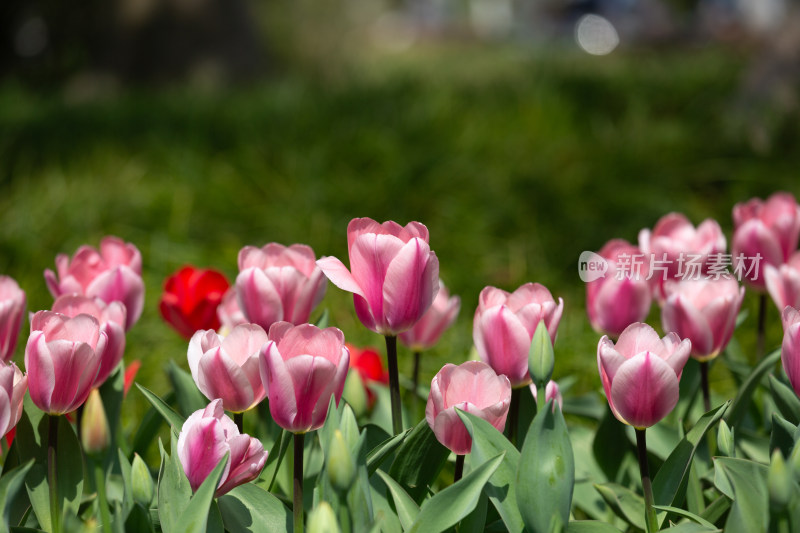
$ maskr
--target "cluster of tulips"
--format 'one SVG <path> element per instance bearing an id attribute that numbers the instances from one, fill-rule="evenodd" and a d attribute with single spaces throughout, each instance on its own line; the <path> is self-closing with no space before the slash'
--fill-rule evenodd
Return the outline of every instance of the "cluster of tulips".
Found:
<path id="1" fill-rule="evenodd" d="M 272 244 L 241 249 L 234 285 L 216 270 L 186 266 L 167 279 L 159 306 L 163 319 L 187 340 L 188 374 L 174 364 L 169 371 L 175 390 L 162 398 L 139 385 L 152 407 L 130 444 L 119 423 L 120 407 L 138 366 L 123 364 L 127 331 L 139 320 L 144 304 L 141 255 L 135 245 L 107 236 L 97 249 L 84 245 L 71 258 L 61 254 L 44 276 L 54 301 L 51 309 L 32 313 L 22 372 L 12 361 L 26 306 L 25 293 L 7 276 L 0 279 L 0 434 L 18 433 L 5 453 L 0 500 L 7 526 L 49 531 L 303 531 L 448 531 L 618 531 L 622 529 L 709 531 L 783 530 L 800 526 L 800 320 L 800 207 L 789 193 L 777 193 L 765 201 L 755 199 L 733 207 L 734 237 L 730 255 L 719 223 L 708 219 L 695 228 L 683 214 L 671 213 L 640 233 L 638 246 L 617 238 L 600 249 L 606 274 L 585 284 L 590 325 L 601 334 L 596 363 L 609 410 L 592 402 L 562 397 L 562 387 L 551 379 L 555 365 L 554 347 L 565 303 L 539 283 L 527 283 L 511 292 L 488 286 L 479 295 L 473 322 L 473 342 L 479 360 L 444 365 L 428 386 L 419 382 L 419 355 L 434 346 L 459 313 L 461 300 L 450 296 L 439 276 L 439 263 L 424 225 L 353 219 L 347 229 L 349 268 L 336 257 L 317 258 L 309 246 Z M 761 295 L 757 350 L 763 353 L 767 291 L 781 312 L 785 334 L 781 351 L 758 355 L 755 369 L 731 355 L 732 373 L 742 378 L 732 402 L 714 404 L 709 385 L 709 368 L 732 343 L 745 293 L 741 280 Z M 328 281 L 353 295 L 355 313 L 364 326 L 385 338 L 387 372 L 377 351 L 348 345 L 341 330 L 327 325 L 327 313 L 311 324 L 311 315 L 323 298 Z M 423 421 L 401 400 L 397 339 L 414 354 L 414 369 L 405 398 L 428 398 Z M 161 461 L 156 477 L 139 455 L 156 437 L 160 417 L 172 428 L 170 447 L 159 441 Z M 656 432 L 657 445 L 649 450 L 645 431 L 671 416 L 681 401 L 686 407 L 671 423 L 679 429 Z M 642 496 L 633 482 L 625 450 L 635 442 Z M 596 432 L 575 425 L 569 432 L 562 411 L 595 421 Z M 660 306 L 663 337 L 645 322 L 655 301 Z M 761 382 L 773 372 L 780 356 L 790 385 L 778 374 L 769 377 L 770 394 L 761 393 Z M 280 469 L 291 440 L 295 444 L 290 466 Z M 452 460 L 452 483 L 437 478 Z M 704 405 L 698 417 L 692 405 L 701 391 Z M 754 438 L 735 440 L 736 425 Z M 765 446 L 758 425 L 772 432 Z M 588 493 L 583 486 L 592 475 L 598 476 Z M 303 494 L 307 480 L 314 479 L 312 494 Z M 655 479 L 649 475 L 652 460 L 659 466 Z M 719 421 L 716 439 L 706 432 Z M 291 468 L 291 483 L 280 479 Z M 625 425 L 609 423 L 609 413 Z"/>

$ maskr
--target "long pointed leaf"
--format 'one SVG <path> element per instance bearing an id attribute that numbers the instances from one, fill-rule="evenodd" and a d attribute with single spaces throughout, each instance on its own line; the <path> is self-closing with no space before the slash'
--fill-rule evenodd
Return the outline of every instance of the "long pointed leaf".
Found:
<path id="1" fill-rule="evenodd" d="M 375 471 L 386 485 L 394 501 L 398 517 L 404 530 L 408 530 L 412 525 L 416 519 L 420 511 L 419 507 L 401 486 L 387 474 L 380 470 Z"/>
<path id="2" fill-rule="evenodd" d="M 160 413 L 167 423 L 169 425 L 177 432 L 179 432 L 185 421 L 185 417 L 175 411 L 163 400 L 148 389 L 136 383 L 137 387 L 158 412 Z"/>

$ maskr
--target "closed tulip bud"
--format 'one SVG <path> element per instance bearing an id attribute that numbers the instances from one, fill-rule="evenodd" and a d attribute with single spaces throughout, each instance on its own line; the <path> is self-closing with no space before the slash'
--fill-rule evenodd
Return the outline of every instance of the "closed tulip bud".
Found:
<path id="1" fill-rule="evenodd" d="M 457 413 L 456 408 L 475 415 L 487 421 L 499 431 L 504 429 L 511 398 L 511 386 L 507 377 L 496 373 L 489 365 L 479 361 L 468 361 L 460 365 L 446 364 L 433 378 L 426 409 L 426 419 L 440 443 L 456 454 L 461 455 L 471 452 L 472 439 Z"/>
<path id="2" fill-rule="evenodd" d="M 329 444 L 327 463 L 327 471 L 329 479 L 333 487 L 339 491 L 343 492 L 349 489 L 355 479 L 356 471 L 354 463 L 349 449 L 341 431 L 337 429 L 334 433 Z"/>
<path id="3" fill-rule="evenodd" d="M 701 362 L 713 359 L 725 348 L 733 335 L 739 310 L 744 297 L 744 289 L 733 278 L 686 280 L 677 282 L 669 281 L 664 284 L 665 299 L 662 310 L 662 323 L 664 331 L 675 332 L 680 338 L 691 340 L 691 355 Z"/>
<path id="4" fill-rule="evenodd" d="M 115 301 L 122 302 L 127 310 L 126 321 L 126 331 L 138 320 L 143 309 L 144 297 L 144 285 L 141 275 L 142 258 L 138 249 L 132 243 L 127 243 L 116 237 L 109 236 L 102 239 L 99 250 L 89 246 L 81 246 L 71 258 L 61 253 L 56 258 L 57 275 L 51 270 L 46 270 L 44 276 L 51 293 L 55 299 L 64 294 L 77 294 L 100 299 L 107 303 Z"/>
<path id="5" fill-rule="evenodd" d="M 13 356 L 17 343 L 26 305 L 26 296 L 24 291 L 20 289 L 16 281 L 7 276 L 0 276 L 0 361 L 8 363 Z"/>
<path id="6" fill-rule="evenodd" d="M 450 297 L 448 292 L 443 282 L 439 279 L 439 289 L 429 309 L 412 328 L 397 335 L 401 342 L 413 351 L 420 352 L 431 348 L 436 344 L 446 329 L 450 327 L 457 317 L 460 309 L 460 298 L 456 296 Z"/>
<path id="7" fill-rule="evenodd" d="M 725 420 L 720 420 L 717 437 L 717 442 L 720 452 L 724 455 L 730 457 L 735 457 L 735 446 L 734 429 L 729 427 Z"/>
<path id="8" fill-rule="evenodd" d="M 190 265 L 183 267 L 165 279 L 164 288 L 159 305 L 159 309 L 163 319 L 188 341 L 196 331 L 209 329 L 218 330 L 221 324 L 218 315 L 218 307 L 230 285 L 224 274 L 212 269 L 200 269 Z"/>
<path id="9" fill-rule="evenodd" d="M 394 336 L 413 327 L 431 306 L 439 286 L 439 262 L 434 252 L 430 250 L 428 229 L 420 222 L 412 222 L 403 227 L 392 221 L 381 224 L 369 218 L 357 218 L 350 221 L 347 229 L 350 270 L 336 257 L 324 257 L 316 262 L 331 282 L 341 289 L 353 293 L 356 314 L 364 326 L 381 335 Z"/>
<path id="10" fill-rule="evenodd" d="M 352 408 L 357 416 L 361 416 L 367 413 L 368 406 L 365 385 L 357 371 L 348 372 L 342 396 Z"/>
<path id="11" fill-rule="evenodd" d="M 529 352 L 529 372 L 533 382 L 536 387 L 542 387 L 550 381 L 554 368 L 554 353 L 552 344 L 544 322 L 539 322 L 533 337 Z"/>
<path id="12" fill-rule="evenodd" d="M 763 290 L 765 285 L 764 267 L 768 265 L 778 267 L 788 261 L 792 253 L 797 250 L 800 233 L 800 209 L 793 195 L 785 192 L 778 192 L 769 197 L 766 201 L 756 198 L 735 205 L 733 209 L 734 231 L 732 253 L 735 268 L 741 269 L 746 279 L 753 287 Z M 755 264 L 757 255 L 761 257 L 759 263 Z"/>
<path id="13" fill-rule="evenodd" d="M 548 289 L 537 283 L 526 283 L 511 293 L 492 287 L 486 287 L 481 292 L 473 323 L 473 340 L 481 360 L 489 365 L 499 374 L 507 375 L 513 388 L 521 387 L 531 382 L 529 370 L 529 354 L 533 337 L 539 323 L 543 322 L 547 330 L 551 343 L 555 343 L 556 334 L 563 310 L 563 301 L 560 297 L 557 304 Z"/>
<path id="14" fill-rule="evenodd" d="M 308 533 L 341 533 L 336 516 L 331 506 L 326 501 L 321 501 L 311 512 L 308 518 L 307 529 Z"/>
<path id="15" fill-rule="evenodd" d="M 767 477 L 767 482 L 770 506 L 774 512 L 779 512 L 785 510 L 788 505 L 794 491 L 794 482 L 792 472 L 787 466 L 780 450 L 775 449 L 772 454 Z"/>
<path id="16" fill-rule="evenodd" d="M 239 253 L 238 260 L 239 272 L 235 285 L 239 307 L 249 322 L 257 324 L 267 331 L 274 322 L 285 321 L 297 325 L 308 322 L 312 310 L 322 299 L 325 293 L 327 282 L 321 270 L 317 267 L 313 250 L 306 245 L 296 244 L 288 247 L 275 243 L 270 243 L 261 248 L 246 246 Z"/>
<path id="17" fill-rule="evenodd" d="M 800 396 L 800 311 L 791 307 L 786 307 L 783 311 L 782 318 L 784 334 L 781 351 L 782 366 L 795 392 Z"/>
<path id="18" fill-rule="evenodd" d="M 135 453 L 131 468 L 131 485 L 133 500 L 148 509 L 154 495 L 154 483 L 149 469 L 139 455 Z"/>
<path id="19" fill-rule="evenodd" d="M 260 375 L 268 395 L 270 413 L 277 424 L 283 428 L 294 433 L 303 433 L 320 428 L 324 423 L 331 397 L 338 403 L 341 398 L 349 364 L 349 352 L 345 346 L 343 333 L 337 328 L 320 329 L 310 324 L 295 326 L 287 322 L 278 322 L 269 329 L 269 341 L 260 351 Z"/>
<path id="20" fill-rule="evenodd" d="M 257 324 L 242 324 L 233 328 L 227 336 L 223 337 L 212 330 L 202 330 L 195 333 L 189 343 L 187 357 L 192 376 L 200 391 L 210 400 L 220 398 L 226 410 L 236 413 L 251 409 L 265 398 L 266 392 L 259 372 L 259 351 L 268 341 L 266 332 Z"/>
<path id="21" fill-rule="evenodd" d="M 670 413 L 677 403 L 679 396 L 679 380 L 691 351 L 691 341 L 685 340 L 681 341 L 675 333 L 669 333 L 662 340 L 653 328 L 646 324 L 636 323 L 625 329 L 616 344 L 604 335 L 598 345 L 598 368 L 605 393 L 612 412 L 618 420 L 639 429 L 650 427 Z"/>
<path id="22" fill-rule="evenodd" d="M 107 449 L 110 443 L 110 431 L 103 403 L 98 389 L 93 389 L 90 394 L 85 404 L 84 410 L 81 422 L 81 441 L 84 451 L 89 455 L 100 455 Z"/>
<path id="23" fill-rule="evenodd" d="M 794 253 L 785 264 L 776 267 L 772 265 L 766 265 L 763 270 L 766 288 L 772 299 L 781 312 L 787 306 L 800 308 L 800 251 Z"/>

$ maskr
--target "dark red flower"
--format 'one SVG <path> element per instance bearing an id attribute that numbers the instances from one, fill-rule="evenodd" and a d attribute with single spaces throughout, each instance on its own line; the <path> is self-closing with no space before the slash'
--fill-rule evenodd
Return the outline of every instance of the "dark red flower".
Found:
<path id="1" fill-rule="evenodd" d="M 375 396 L 368 386 L 374 381 L 388 386 L 389 380 L 388 371 L 384 368 L 380 354 L 373 348 L 359 348 L 347 343 L 346 345 L 350 352 L 350 368 L 356 370 L 365 386 L 370 407 L 374 404 Z"/>
<path id="2" fill-rule="evenodd" d="M 163 318 L 168 323 L 179 333 L 188 340 L 198 330 L 212 329 L 217 330 L 221 326 L 217 313 L 217 308 L 222 298 L 229 286 L 229 282 L 223 274 L 211 269 L 201 269 L 191 266 L 185 266 L 166 279 L 160 303 L 160 310 Z"/>

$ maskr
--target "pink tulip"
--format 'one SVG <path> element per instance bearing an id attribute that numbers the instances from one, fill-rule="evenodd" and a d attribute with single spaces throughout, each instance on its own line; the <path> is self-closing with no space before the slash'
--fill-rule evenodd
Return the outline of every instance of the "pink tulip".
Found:
<path id="1" fill-rule="evenodd" d="M 446 288 L 440 279 L 438 292 L 431 306 L 428 310 L 412 328 L 399 334 L 399 339 L 413 351 L 420 352 L 428 349 L 436 344 L 446 329 L 450 327 L 455 320 L 460 310 L 460 298 L 456 296 L 450 297 Z"/>
<path id="2" fill-rule="evenodd" d="M 25 293 L 12 278 L 5 276 L 0 276 L 0 361 L 6 363 L 10 361 L 13 356 L 16 346 L 26 304 L 26 297 Z"/>
<path id="3" fill-rule="evenodd" d="M 295 326 L 287 322 L 278 322 L 269 329 L 269 341 L 260 351 L 260 374 L 268 395 L 270 412 L 276 423 L 283 428 L 294 433 L 303 433 L 317 429 L 324 424 L 331 396 L 335 397 L 336 405 L 340 401 L 349 365 L 350 354 L 344 343 L 344 335 L 339 329 L 331 327 L 322 330 L 311 324 Z"/>
<path id="4" fill-rule="evenodd" d="M 726 240 L 718 223 L 712 219 L 705 219 L 696 229 L 683 214 L 673 212 L 662 217 L 652 230 L 644 229 L 639 232 L 639 246 L 648 261 L 653 258 L 652 280 L 658 285 L 667 279 L 686 277 L 696 277 L 706 272 L 710 261 L 709 255 L 722 254 L 726 251 Z M 691 272 L 691 263 L 699 265 L 698 272 Z"/>
<path id="5" fill-rule="evenodd" d="M 44 276 L 48 287 L 54 298 L 67 294 L 77 294 L 93 297 L 98 297 L 107 303 L 118 301 L 123 303 L 127 310 L 126 329 L 130 329 L 138 320 L 142 312 L 144 299 L 144 286 L 141 274 L 141 253 L 132 243 L 127 243 L 116 237 L 108 236 L 102 239 L 99 253 L 95 248 L 83 245 L 77 250 L 71 260 L 67 255 L 59 254 L 56 258 L 57 275 L 50 269 L 45 270 Z"/>
<path id="6" fill-rule="evenodd" d="M 672 411 L 677 403 L 679 395 L 679 378 L 691 352 L 691 341 L 687 339 L 681 341 L 675 333 L 669 333 L 661 340 L 653 328 L 644 323 L 636 323 L 623 330 L 616 345 L 604 335 L 599 342 L 597 360 L 602 384 L 612 412 L 618 420 L 639 429 L 652 426 Z"/>
<path id="7" fill-rule="evenodd" d="M 312 310 L 323 298 L 326 288 L 326 280 L 321 271 L 316 265 L 314 252 L 309 246 L 297 244 L 288 247 L 275 243 L 270 243 L 261 248 L 246 246 L 239 252 L 238 263 L 240 272 L 235 284 L 239 307 L 248 321 L 259 325 L 266 330 L 275 322 L 284 321 L 299 324 L 308 322 Z"/>
<path id="8" fill-rule="evenodd" d="M 350 221 L 347 229 L 350 272 L 336 257 L 323 257 L 317 263 L 329 279 L 338 287 L 354 294 L 354 304 L 357 315 L 366 328 L 386 336 L 394 336 L 413 327 L 431 305 L 438 289 L 439 263 L 435 253 L 430 250 L 428 229 L 420 222 L 411 222 L 404 227 L 392 221 L 381 224 L 369 218 L 357 218 Z"/>
<path id="9" fill-rule="evenodd" d="M 205 408 L 196 411 L 185 420 L 178 437 L 177 450 L 178 456 L 193 491 L 196 491 L 225 455 L 229 455 L 215 495 L 219 497 L 235 487 L 256 479 L 265 465 L 268 454 L 259 440 L 246 434 L 241 434 L 233 421 L 224 414 L 222 400 L 216 399 Z"/>
<path id="10" fill-rule="evenodd" d="M 546 384 L 545 393 L 546 402 L 553 401 L 559 405 L 559 408 L 563 409 L 563 398 L 558 385 L 555 381 L 551 380 Z M 535 384 L 531 384 L 529 387 L 533 395 L 534 401 L 538 401 L 538 393 Z"/>
<path id="11" fill-rule="evenodd" d="M 764 276 L 766 288 L 773 300 L 781 311 L 787 306 L 800 308 L 800 252 L 795 252 L 789 259 L 787 263 L 776 267 L 772 265 L 766 265 L 764 268 Z"/>
<path id="12" fill-rule="evenodd" d="M 229 331 L 238 325 L 248 323 L 244 314 L 239 306 L 235 286 L 228 289 L 217 308 L 217 315 L 221 325 L 221 331 Z"/>
<path id="13" fill-rule="evenodd" d="M 636 247 L 621 239 L 610 240 L 600 251 L 599 255 L 606 259 L 609 267 L 604 277 L 586 283 L 587 311 L 591 325 L 595 331 L 616 337 L 630 324 L 644 320 L 649 313 L 652 301 L 651 287 L 647 279 L 649 261 L 644 260 L 642 252 Z"/>
<path id="14" fill-rule="evenodd" d="M 106 333 L 101 330 L 99 321 L 95 317 L 85 314 L 80 314 L 73 318 L 49 311 L 38 311 L 31 319 L 31 333 L 26 346 L 25 359 L 30 396 L 35 405 L 48 414 L 59 415 L 73 411 L 85 402 L 100 368 L 108 341 Z"/>
<path id="15" fill-rule="evenodd" d="M 765 281 L 763 272 L 766 265 L 777 267 L 787 262 L 793 252 L 797 249 L 800 236 L 800 209 L 793 195 L 783 192 L 778 192 L 769 197 L 766 201 L 756 198 L 735 205 L 733 209 L 734 228 L 733 247 L 733 264 L 745 275 L 745 279 L 755 288 L 765 289 Z M 754 258 L 758 255 L 762 256 L 760 262 L 756 264 Z M 739 256 L 743 256 L 743 260 L 738 260 Z"/>
<path id="16" fill-rule="evenodd" d="M 90 315 L 97 319 L 100 325 L 100 331 L 106 334 L 107 340 L 106 349 L 102 352 L 100 368 L 93 384 L 93 388 L 98 387 L 104 383 L 108 377 L 116 368 L 123 358 L 126 342 L 125 332 L 126 316 L 126 308 L 122 303 L 115 301 L 107 304 L 98 298 L 93 298 L 77 295 L 62 295 L 55 300 L 52 311 L 69 317 L 75 317 L 81 314 Z"/>
<path id="17" fill-rule="evenodd" d="M 497 373 L 506 375 L 515 389 L 531 382 L 528 370 L 528 356 L 533 336 L 540 321 L 544 321 L 553 344 L 563 309 L 563 301 L 560 297 L 557 305 L 548 289 L 537 283 L 526 283 L 510 294 L 503 290 L 491 286 L 483 289 L 479 297 L 479 304 L 474 316 L 473 329 L 473 339 L 481 360 L 491 366 Z"/>
<path id="18" fill-rule="evenodd" d="M 249 410 L 263 400 L 266 394 L 260 375 L 259 366 L 259 351 L 268 340 L 266 332 L 257 324 L 242 324 L 233 328 L 226 337 L 219 335 L 213 330 L 202 330 L 195 333 L 189 343 L 188 352 L 188 361 L 192 376 L 200 391 L 209 399 L 221 399 L 226 410 L 237 413 Z"/>
<path id="19" fill-rule="evenodd" d="M 426 419 L 440 443 L 459 456 L 471 452 L 472 440 L 465 426 L 455 410 L 456 408 L 475 415 L 487 421 L 499 431 L 503 432 L 511 398 L 511 384 L 506 376 L 497 374 L 491 367 L 480 361 L 468 361 L 460 365 L 446 364 L 433 378 L 426 409 Z"/>
<path id="20" fill-rule="evenodd" d="M 782 363 L 785 372 L 792 386 L 797 394 L 800 395 L 800 311 L 792 307 L 786 307 L 782 313 L 782 320 L 784 332 L 781 355 Z"/>
<path id="21" fill-rule="evenodd" d="M 691 355 L 700 361 L 707 361 L 714 358 L 726 347 L 732 336 L 735 326 L 738 313 L 744 297 L 744 289 L 732 278 L 688 280 L 676 282 L 670 281 L 665 284 L 665 293 L 667 297 L 662 308 L 662 324 L 665 331 L 677 333 L 678 337 L 691 340 Z"/>
<path id="22" fill-rule="evenodd" d="M 18 368 L 13 362 L 8 364 L 0 363 L 0 437 L 4 436 L 15 427 L 21 417 L 23 409 L 23 402 L 27 386 L 28 378 Z"/>

